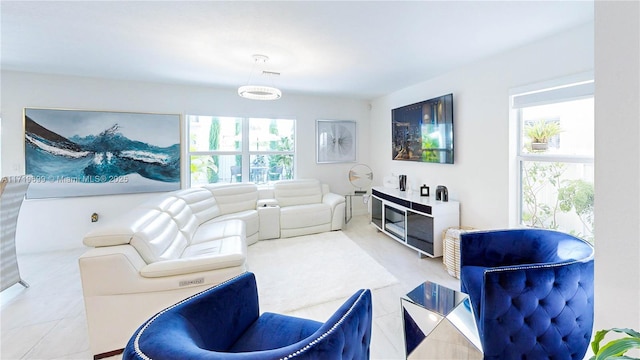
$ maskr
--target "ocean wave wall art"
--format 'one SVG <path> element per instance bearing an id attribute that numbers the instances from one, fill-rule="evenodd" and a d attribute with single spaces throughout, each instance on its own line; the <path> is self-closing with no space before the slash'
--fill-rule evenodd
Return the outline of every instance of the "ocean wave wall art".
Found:
<path id="1" fill-rule="evenodd" d="M 27 198 L 41 198 L 103 195 L 176 190 L 180 188 L 180 115 L 88 111 L 26 108 L 24 113 L 26 174 L 33 176 Z"/>

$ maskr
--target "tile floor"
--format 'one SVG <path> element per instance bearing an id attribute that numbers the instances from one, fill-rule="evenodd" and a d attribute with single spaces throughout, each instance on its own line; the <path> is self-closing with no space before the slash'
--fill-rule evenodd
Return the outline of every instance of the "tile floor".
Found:
<path id="1" fill-rule="evenodd" d="M 31 285 L 28 290 L 16 285 L 0 293 L 0 358 L 4 360 L 13 359 L 92 359 L 88 344 L 88 338 L 77 259 L 86 249 L 79 248 L 71 251 L 20 255 L 19 260 L 22 277 Z M 420 258 L 417 253 L 379 232 L 369 223 L 366 216 L 355 216 L 344 230 L 347 235 L 398 279 L 400 283 L 373 291 L 374 317 L 371 350 L 371 359 L 404 359 L 404 341 L 402 335 L 402 323 L 400 315 L 400 297 L 425 280 L 429 280 L 459 290 L 459 281 L 445 271 L 441 259 Z M 325 321 L 343 301 L 341 300 L 295 311 L 293 315 Z"/>

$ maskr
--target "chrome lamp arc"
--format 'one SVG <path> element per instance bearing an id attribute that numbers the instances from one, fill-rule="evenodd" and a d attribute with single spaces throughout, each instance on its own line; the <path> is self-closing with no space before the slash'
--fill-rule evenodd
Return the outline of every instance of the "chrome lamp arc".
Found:
<path id="1" fill-rule="evenodd" d="M 253 55 L 254 63 L 247 85 L 241 86 L 238 89 L 238 95 L 244 98 L 255 100 L 276 100 L 282 98 L 282 92 L 278 89 L 272 86 L 260 85 L 251 85 L 251 79 L 256 66 L 266 63 L 269 59 L 266 55 Z M 262 71 L 262 76 L 279 76 L 279 73 L 268 71 Z"/>
<path id="2" fill-rule="evenodd" d="M 355 194 L 367 194 L 367 189 L 371 184 L 373 180 L 373 173 L 372 169 L 368 166 L 364 164 L 357 164 L 351 168 L 348 174 L 349 180 L 354 187 L 358 188 L 358 190 L 355 190 Z"/>

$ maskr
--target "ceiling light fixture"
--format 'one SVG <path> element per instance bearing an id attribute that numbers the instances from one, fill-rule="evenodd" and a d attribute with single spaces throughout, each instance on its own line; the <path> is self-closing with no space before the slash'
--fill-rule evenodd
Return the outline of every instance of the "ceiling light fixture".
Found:
<path id="1" fill-rule="evenodd" d="M 265 63 L 270 59 L 264 55 L 253 55 L 254 63 L 253 67 L 246 85 L 238 88 L 238 95 L 244 98 L 255 100 L 276 100 L 281 98 L 282 94 L 280 90 L 272 86 L 258 85 L 250 85 L 252 76 L 256 67 Z M 275 77 L 280 75 L 279 73 L 270 71 L 262 71 L 261 76 Z"/>

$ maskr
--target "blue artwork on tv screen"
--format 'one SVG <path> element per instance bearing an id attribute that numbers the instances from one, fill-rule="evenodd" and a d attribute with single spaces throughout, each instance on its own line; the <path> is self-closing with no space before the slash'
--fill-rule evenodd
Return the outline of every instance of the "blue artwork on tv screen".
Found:
<path id="1" fill-rule="evenodd" d="M 454 160 L 453 103 L 453 95 L 450 94 L 397 108 L 392 110 L 392 160 L 453 164 Z"/>

